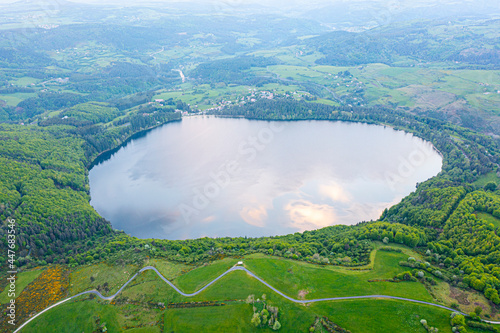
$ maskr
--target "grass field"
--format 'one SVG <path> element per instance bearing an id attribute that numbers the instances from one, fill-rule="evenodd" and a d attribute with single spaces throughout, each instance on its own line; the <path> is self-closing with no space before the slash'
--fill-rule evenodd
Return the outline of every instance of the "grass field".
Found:
<path id="1" fill-rule="evenodd" d="M 173 280 L 178 277 L 193 269 L 195 267 L 179 263 L 176 263 L 158 259 L 150 259 L 147 265 L 157 268 L 159 272 L 169 280 Z"/>
<path id="2" fill-rule="evenodd" d="M 166 332 L 193 332 L 200 331 L 201 327 L 203 332 L 257 332 L 260 330 L 250 326 L 250 320 L 252 316 L 252 309 L 250 305 L 243 303 L 231 304 L 219 307 L 209 307 L 182 309 L 169 309 L 165 311 L 164 323 Z"/>
<path id="3" fill-rule="evenodd" d="M 487 174 L 482 176 L 476 180 L 476 181 L 472 184 L 478 187 L 483 187 L 487 184 L 491 182 L 492 182 L 498 185 L 500 183 L 500 179 L 497 174 L 496 172 L 491 172 Z"/>
<path id="4" fill-rule="evenodd" d="M 136 278 L 122 293 L 120 297 L 140 301 L 147 299 L 156 302 L 167 302 L 204 301 L 213 300 L 244 299 L 256 289 L 259 293 L 269 292 L 269 290 L 263 286 L 256 280 L 252 279 L 242 272 L 234 272 L 227 275 L 218 282 L 206 290 L 195 297 L 187 298 L 180 295 L 176 292 L 156 275 L 153 271 L 146 271 Z M 187 293 L 191 293 L 199 289 L 232 266 L 237 261 L 231 261 L 227 259 L 222 261 L 206 266 L 195 269 L 183 275 L 173 282 L 178 288 Z"/>
<path id="5" fill-rule="evenodd" d="M 390 282 L 368 282 L 369 279 L 389 279 L 406 270 L 398 265 L 399 261 L 407 261 L 408 255 L 400 253 L 378 251 L 376 256 L 373 270 L 363 271 L 347 270 L 330 266 L 320 266 L 296 261 L 277 258 L 270 258 L 266 256 L 255 256 L 245 259 L 244 263 L 246 267 L 272 285 L 291 297 L 298 298 L 303 294 L 305 299 L 331 297 L 379 294 L 412 298 L 421 300 L 432 301 L 431 297 L 422 284 L 408 282 L 395 284 Z"/>
<path id="6" fill-rule="evenodd" d="M 496 114 L 500 112 L 499 102 L 500 94 L 497 93 L 500 88 L 500 71 L 462 70 L 445 70 L 428 68 L 394 67 L 383 64 L 371 64 L 353 67 L 317 66 L 310 64 L 301 64 L 297 66 L 270 66 L 270 70 L 284 77 L 290 76 L 297 80 L 314 82 L 322 84 L 331 84 L 331 78 L 326 79 L 320 74 L 329 74 L 333 75 L 346 70 L 350 72 L 354 78 L 364 83 L 366 87 L 364 94 L 365 99 L 370 105 L 377 104 L 405 106 L 411 107 L 434 108 L 446 107 L 454 99 L 463 100 L 469 106 Z M 347 88 L 341 82 L 339 86 L 333 85 L 337 94 L 349 93 Z M 427 92 L 419 91 L 416 87 L 427 87 Z"/>
<path id="7" fill-rule="evenodd" d="M 8 106 L 17 106 L 17 104 L 26 99 L 31 97 L 35 97 L 38 96 L 34 93 L 15 93 L 13 94 L 0 94 L 0 99 L 5 101 L 6 102 Z"/>
<path id="8" fill-rule="evenodd" d="M 36 327 L 44 327 L 46 332 L 92 332 L 97 327 L 96 318 L 106 325 L 108 332 L 161 332 L 156 321 L 163 320 L 164 332 L 255 332 L 262 331 L 251 326 L 250 321 L 252 313 L 251 305 L 240 302 L 228 302 L 225 306 L 215 307 L 151 310 L 135 307 L 136 312 L 141 311 L 140 315 L 148 317 L 149 322 L 136 320 L 131 313 L 132 307 L 105 304 L 94 300 L 86 300 L 63 304 L 58 310 L 51 310 L 25 328 L 22 332 L 40 332 Z M 392 300 L 371 300 L 341 301 L 318 303 L 307 306 L 292 304 L 284 304 L 270 300 L 269 303 L 279 306 L 280 312 L 279 320 L 282 325 L 281 332 L 307 332 L 316 316 L 325 316 L 337 324 L 354 332 L 372 333 L 387 332 L 424 333 L 424 329 L 420 322 L 424 318 L 430 325 L 438 328 L 440 332 L 450 333 L 449 311 L 421 305 Z M 125 325 L 121 322 L 127 317 L 129 322 Z M 468 332 L 480 332 L 474 330 Z"/>
<path id="9" fill-rule="evenodd" d="M 106 297 L 114 293 L 141 268 L 132 265 L 122 266 L 112 266 L 102 263 L 94 265 L 82 267 L 71 273 L 70 278 L 70 294 L 74 295 L 83 291 L 95 289 L 107 283 L 109 290 L 108 292 L 102 292 Z"/>
<path id="10" fill-rule="evenodd" d="M 182 275 L 178 278 L 174 280 L 174 284 L 183 291 L 187 293 L 191 293 L 196 291 L 200 289 L 204 286 L 209 282 L 236 264 L 238 260 L 230 258 L 225 259 L 213 262 L 205 266 L 200 267 L 188 272 L 188 273 Z"/>
<path id="11" fill-rule="evenodd" d="M 30 77 L 25 76 L 25 77 L 16 78 L 16 79 L 11 81 L 12 84 L 18 86 L 24 87 L 26 86 L 30 86 L 31 84 L 35 84 L 41 81 L 41 79 L 38 79 Z"/>
<path id="12" fill-rule="evenodd" d="M 483 220 L 484 221 L 489 224 L 493 224 L 495 228 L 496 228 L 500 227 L 500 219 L 497 218 L 488 213 L 482 212 L 475 212 L 475 214 L 478 218 Z"/>
<path id="13" fill-rule="evenodd" d="M 166 332 L 192 332 L 196 331 L 209 332 L 271 332 L 271 329 L 262 329 L 253 327 L 250 322 L 252 315 L 252 305 L 239 302 L 241 303 L 228 303 L 223 307 L 215 307 L 184 309 L 170 309 L 165 312 L 165 328 Z M 310 325 L 314 322 L 315 314 L 310 307 L 294 304 L 269 301 L 274 306 L 278 306 L 279 310 L 279 320 L 282 326 L 280 332 L 308 332 Z"/>
<path id="14" fill-rule="evenodd" d="M 100 323 L 105 323 L 109 332 L 119 332 L 123 331 L 118 321 L 117 308 L 108 304 L 92 300 L 80 301 L 82 300 L 63 304 L 56 309 L 47 312 L 28 325 L 23 329 L 23 333 L 36 332 L 57 332 L 61 333 L 88 332 L 94 332 L 97 327 L 95 319 L 100 318 Z M 39 330 L 43 326 L 43 331 Z"/>
<path id="15" fill-rule="evenodd" d="M 357 300 L 355 301 L 342 301 L 319 303 L 311 305 L 311 309 L 321 315 L 326 316 L 335 323 L 354 332 L 372 333 L 387 332 L 395 332 L 416 333 L 425 332 L 424 328 L 420 322 L 421 318 L 427 320 L 428 324 L 439 329 L 439 332 L 451 333 L 451 327 L 449 323 L 450 312 L 442 309 L 394 300 Z"/>
<path id="16" fill-rule="evenodd" d="M 283 78 L 291 77 L 297 80 L 302 81 L 305 79 L 321 79 L 325 77 L 325 75 L 319 72 L 309 68 L 302 66 L 277 65 L 276 65 L 274 66 L 268 66 L 268 70 L 278 75 Z"/>

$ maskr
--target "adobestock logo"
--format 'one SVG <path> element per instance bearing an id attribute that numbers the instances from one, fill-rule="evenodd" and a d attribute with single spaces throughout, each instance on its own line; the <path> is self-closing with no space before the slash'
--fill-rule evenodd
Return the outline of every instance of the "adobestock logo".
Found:
<path id="1" fill-rule="evenodd" d="M 395 191 L 398 185 L 404 183 L 404 179 L 408 178 L 415 174 L 416 170 L 420 167 L 425 164 L 427 158 L 432 156 L 433 152 L 438 152 L 442 157 L 441 153 L 434 149 L 426 149 L 420 148 L 413 151 L 404 158 L 400 157 L 400 161 L 397 167 L 396 172 L 386 172 L 385 176 L 385 180 L 391 190 Z"/>
<path id="2" fill-rule="evenodd" d="M 275 134 L 282 132 L 286 128 L 282 123 L 270 122 L 268 126 L 260 129 L 255 136 L 249 136 L 238 145 L 238 152 L 234 159 L 230 159 L 225 161 L 215 170 L 210 171 L 208 175 L 209 180 L 202 186 L 192 188 L 193 196 L 191 202 L 187 203 L 182 203 L 177 207 L 185 223 L 189 224 L 192 217 L 200 214 L 200 212 L 208 207 L 212 201 L 219 197 L 223 190 L 228 187 L 233 179 L 239 174 L 246 163 L 250 163 L 256 159 L 260 152 L 264 151 L 268 145 L 272 143 L 275 138 Z"/>

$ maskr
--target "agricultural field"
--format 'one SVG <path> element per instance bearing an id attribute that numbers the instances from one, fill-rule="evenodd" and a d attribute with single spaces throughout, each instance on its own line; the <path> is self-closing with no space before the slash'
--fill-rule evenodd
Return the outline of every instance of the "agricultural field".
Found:
<path id="1" fill-rule="evenodd" d="M 36 94 L 32 93 L 15 93 L 13 94 L 0 94 L 0 100 L 1 100 L 5 101 L 8 106 L 16 106 L 22 101 L 28 98 L 32 97 L 36 97 Z"/>

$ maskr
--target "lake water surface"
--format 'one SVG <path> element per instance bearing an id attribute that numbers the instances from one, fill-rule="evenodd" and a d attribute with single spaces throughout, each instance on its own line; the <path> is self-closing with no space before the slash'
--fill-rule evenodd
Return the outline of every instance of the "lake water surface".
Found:
<path id="1" fill-rule="evenodd" d="M 131 141 L 105 161 L 92 168 L 90 172 L 91 204 L 100 214 L 111 222 L 113 227 L 140 238 L 182 239 L 204 237 L 280 235 L 338 224 L 354 224 L 364 220 L 377 219 L 383 210 L 395 204 L 415 189 L 416 184 L 436 175 L 441 170 L 442 158 L 430 144 L 409 134 L 381 126 L 340 122 L 318 121 L 273 122 L 198 116 L 184 119 L 180 122 L 170 123 L 149 132 L 143 137 Z"/>

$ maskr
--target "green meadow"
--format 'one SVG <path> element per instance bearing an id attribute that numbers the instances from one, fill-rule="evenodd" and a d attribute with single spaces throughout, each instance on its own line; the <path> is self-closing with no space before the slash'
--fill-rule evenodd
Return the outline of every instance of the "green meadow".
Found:
<path id="1" fill-rule="evenodd" d="M 329 297 L 355 296 L 379 294 L 412 298 L 420 300 L 432 301 L 431 297 L 421 283 L 401 282 L 396 289 L 393 282 L 368 282 L 368 280 L 383 279 L 390 279 L 407 269 L 398 265 L 399 261 L 406 261 L 408 256 L 402 253 L 377 251 L 373 270 L 349 270 L 332 266 L 322 266 L 296 261 L 278 258 L 271 258 L 263 256 L 250 257 L 245 260 L 245 266 L 257 275 L 273 286 L 291 297 L 298 298 L 302 295 L 304 299 L 309 299 Z"/>
<path id="2" fill-rule="evenodd" d="M 249 295 L 255 295 L 256 299 L 264 296 L 269 304 L 280 307 L 280 319 L 283 332 L 306 332 L 318 316 L 325 316 L 337 324 L 354 332 L 424 332 L 420 319 L 426 319 L 430 325 L 439 328 L 439 332 L 451 332 L 449 321 L 449 311 L 425 305 L 386 299 L 369 299 L 320 302 L 303 305 L 290 302 L 274 292 L 243 271 L 231 272 L 201 293 L 193 297 L 184 297 L 178 294 L 152 271 L 145 271 L 129 284 L 112 302 L 102 301 L 92 296 L 83 296 L 50 310 L 29 324 L 23 332 L 35 332 L 38 325 L 60 332 L 91 332 L 97 328 L 97 323 L 105 323 L 109 332 L 192 332 L 197 330 L 204 332 L 253 332 L 259 330 L 251 326 L 252 306 L 244 302 Z M 406 260 L 413 251 L 395 244 L 405 252 L 390 252 L 375 250 L 372 254 L 373 264 L 354 270 L 345 267 L 323 266 L 258 254 L 248 256 L 243 259 L 244 266 L 279 290 L 292 297 L 307 299 L 330 297 L 381 294 L 405 297 L 433 302 L 433 298 L 421 282 L 401 282 L 396 284 L 392 282 L 367 282 L 374 279 L 389 279 L 406 270 L 398 262 Z M 234 265 L 239 259 L 227 258 L 197 267 L 188 266 L 157 259 L 150 260 L 149 264 L 156 267 L 184 292 L 191 293 L 199 289 Z M 71 273 L 71 293 L 95 288 L 107 281 L 114 291 L 130 276 L 140 268 L 134 266 L 116 267 L 99 264 L 79 269 Z M 163 308 L 157 304 L 197 302 L 218 302 L 225 305 L 188 308 Z"/>

